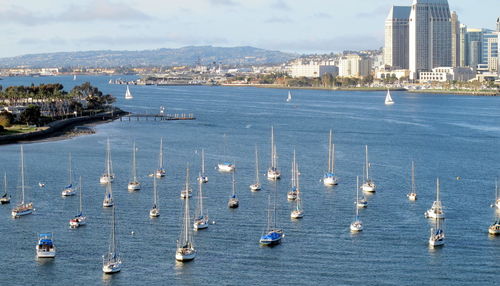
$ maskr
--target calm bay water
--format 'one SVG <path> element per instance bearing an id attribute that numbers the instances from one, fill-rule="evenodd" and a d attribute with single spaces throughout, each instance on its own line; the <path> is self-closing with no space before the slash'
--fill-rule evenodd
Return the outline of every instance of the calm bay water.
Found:
<path id="1" fill-rule="evenodd" d="M 287 90 L 228 87 L 174 87 L 130 86 L 135 99 L 128 101 L 123 100 L 125 86 L 107 84 L 109 77 L 80 77 L 75 82 L 69 77 L 43 78 L 6 78 L 0 82 L 2 86 L 48 82 L 62 82 L 67 89 L 86 80 L 119 98 L 117 105 L 127 111 L 154 113 L 163 105 L 169 113 L 194 113 L 198 120 L 185 122 L 119 121 L 95 126 L 97 134 L 60 141 L 25 144 L 26 172 L 28 182 L 27 197 L 35 202 L 35 214 L 14 220 L 10 216 L 11 207 L 18 201 L 19 145 L 0 146 L 0 171 L 7 171 L 10 193 L 14 192 L 12 204 L 0 206 L 0 216 L 2 285 L 40 284 L 115 285 L 254 285 L 263 283 L 289 285 L 349 285 L 366 282 L 370 285 L 453 285 L 460 284 L 495 285 L 500 254 L 500 239 L 487 236 L 487 227 L 492 221 L 494 213 L 489 206 L 494 198 L 494 180 L 498 173 L 500 133 L 500 98 L 393 93 L 396 104 L 388 107 L 383 104 L 385 92 L 343 92 L 300 90 L 293 91 L 293 103 L 285 103 Z M 194 235 L 199 255 L 193 263 L 181 264 L 174 262 L 175 245 L 180 231 L 182 204 L 179 194 L 185 179 L 185 164 L 190 163 L 193 187 L 200 168 L 200 148 L 205 148 L 207 173 L 210 181 L 204 188 L 209 215 L 216 224 Z M 259 147 L 262 174 L 270 164 L 270 126 L 275 125 L 279 166 L 284 177 L 278 184 L 278 224 L 284 228 L 286 235 L 282 245 L 272 248 L 259 247 L 258 240 L 266 224 L 267 198 L 272 188 L 262 175 L 264 191 L 252 194 L 247 187 L 254 181 L 254 147 Z M 104 168 L 105 141 L 110 137 L 114 170 L 117 178 L 113 184 L 117 215 L 120 250 L 124 262 L 122 272 L 111 277 L 101 273 L 101 257 L 108 248 L 110 210 L 101 208 L 104 191 L 98 180 Z M 365 143 L 369 146 L 373 178 L 379 187 L 377 193 L 369 196 L 369 207 L 359 212 L 366 230 L 353 236 L 348 229 L 354 215 L 355 177 L 362 174 Z M 443 248 L 435 250 L 428 249 L 427 242 L 431 222 L 422 216 L 435 198 L 435 180 L 438 175 L 441 180 L 442 199 L 447 217 L 444 224 L 447 240 Z M 84 187 L 84 212 L 89 217 L 87 226 L 74 230 L 69 229 L 68 220 L 78 212 L 78 197 L 61 198 L 60 194 L 67 181 L 68 152 L 72 153 L 75 178 L 82 176 Z M 305 218 L 292 222 L 289 217 L 292 204 L 285 199 L 289 186 L 291 155 L 295 147 L 300 167 Z M 152 204 L 152 179 L 148 176 L 157 166 L 160 136 L 164 138 L 167 177 L 159 182 L 161 217 L 151 220 L 147 214 Z M 237 191 L 241 207 L 230 211 L 226 204 L 231 192 L 231 175 L 218 173 L 213 167 L 224 159 L 223 133 L 227 134 L 227 154 L 237 165 Z M 330 127 L 335 131 L 336 171 L 341 183 L 335 188 L 325 188 L 320 181 L 326 167 L 328 134 Z M 34 249 L 38 232 L 53 232 L 58 251 L 56 260 L 36 260 Z M 131 148 L 134 139 L 138 147 L 138 173 L 144 187 L 139 192 L 129 193 L 125 187 L 130 176 Z M 411 203 L 408 199 L 410 160 L 415 160 L 418 201 Z M 43 190 L 36 185 L 39 181 L 47 183 Z"/>

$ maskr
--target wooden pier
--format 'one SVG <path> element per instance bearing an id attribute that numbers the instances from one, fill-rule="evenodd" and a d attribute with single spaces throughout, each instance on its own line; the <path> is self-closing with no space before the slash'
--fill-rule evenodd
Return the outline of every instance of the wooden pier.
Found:
<path id="1" fill-rule="evenodd" d="M 120 121 L 124 121 L 124 118 L 128 118 L 128 121 L 131 121 L 134 117 L 138 122 L 141 118 L 146 120 L 161 121 L 183 120 L 195 120 L 196 118 L 192 113 L 186 114 L 185 113 L 179 114 L 165 114 L 161 113 L 155 114 L 137 114 L 131 113 L 120 117 Z"/>

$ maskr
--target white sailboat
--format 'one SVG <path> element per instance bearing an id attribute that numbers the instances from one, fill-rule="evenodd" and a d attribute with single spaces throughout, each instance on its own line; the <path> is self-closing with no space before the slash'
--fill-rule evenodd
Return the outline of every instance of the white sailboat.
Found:
<path id="1" fill-rule="evenodd" d="M 287 102 L 291 102 L 292 98 L 292 96 L 291 91 L 288 91 L 288 96 L 286 100 Z"/>
<path id="2" fill-rule="evenodd" d="M 304 211 L 302 205 L 302 200 L 300 187 L 299 178 L 299 172 L 298 165 L 297 163 L 295 168 L 296 170 L 296 181 L 297 191 L 295 199 L 295 207 L 293 211 L 291 213 L 291 218 L 294 219 L 298 219 L 303 217 L 304 215 Z"/>
<path id="3" fill-rule="evenodd" d="M 131 93 L 128 85 L 127 84 L 125 95 L 125 99 L 133 99 L 133 97 Z"/>
<path id="4" fill-rule="evenodd" d="M 73 80 L 76 80 L 77 77 L 75 73 L 73 76 Z"/>
<path id="5" fill-rule="evenodd" d="M 296 153 L 294 148 L 293 155 L 292 167 L 291 171 L 292 171 L 291 189 L 287 194 L 287 199 L 290 200 L 295 200 L 299 191 L 297 184 L 298 176 L 297 166 L 296 159 Z"/>
<path id="6" fill-rule="evenodd" d="M 488 229 L 488 233 L 492 235 L 500 235 L 500 219 L 497 214 L 494 222 L 490 225 Z"/>
<path id="7" fill-rule="evenodd" d="M 201 158 L 201 172 L 198 178 L 198 181 L 202 183 L 206 183 L 208 182 L 208 178 L 205 174 L 205 161 L 204 150 L 202 147 Z"/>
<path id="8" fill-rule="evenodd" d="M 364 178 L 364 182 L 361 188 L 362 188 L 363 191 L 368 192 L 375 192 L 376 190 L 376 186 L 369 176 L 369 172 L 370 166 L 371 165 L 368 160 L 368 147 L 369 146 L 365 145 L 365 163 Z"/>
<path id="9" fill-rule="evenodd" d="M 277 158 L 276 145 L 274 141 L 274 128 L 272 125 L 271 132 L 271 167 L 268 169 L 267 174 L 267 178 L 270 180 L 276 180 L 280 179 L 281 175 L 281 174 L 277 167 Z"/>
<path id="10" fill-rule="evenodd" d="M 255 146 L 255 153 L 256 175 L 256 179 L 255 183 L 249 186 L 251 191 L 259 191 L 261 190 L 260 177 L 259 172 L 259 168 L 258 151 L 257 146 Z"/>
<path id="11" fill-rule="evenodd" d="M 236 185 L 235 178 L 235 172 L 233 172 L 232 175 L 232 194 L 228 201 L 228 207 L 231 208 L 238 208 L 239 206 L 239 200 L 236 195 L 236 188 L 235 183 Z"/>
<path id="12" fill-rule="evenodd" d="M 192 190 L 190 186 L 189 170 L 189 166 L 187 166 L 186 171 L 186 180 L 184 189 L 182 190 L 180 195 L 182 199 L 185 199 L 192 196 Z"/>
<path id="13" fill-rule="evenodd" d="M 191 226 L 190 220 L 189 201 L 189 196 L 187 196 L 184 205 L 184 209 L 183 222 L 181 231 L 179 239 L 177 242 L 177 247 L 175 255 L 175 259 L 180 262 L 186 262 L 195 259 L 197 253 L 194 244 L 194 242 L 190 226 Z"/>
<path id="14" fill-rule="evenodd" d="M 114 175 L 112 170 L 111 151 L 110 142 L 108 137 L 107 141 L 106 152 L 105 167 L 105 171 L 103 175 L 101 175 L 100 179 L 100 183 L 103 184 L 107 184 L 112 183 L 114 179 Z"/>
<path id="15" fill-rule="evenodd" d="M 412 161 L 411 170 L 411 189 L 410 193 L 407 194 L 407 196 L 410 201 L 414 201 L 417 200 L 416 186 L 415 182 L 414 167 L 414 161 Z"/>
<path id="16" fill-rule="evenodd" d="M 109 182 L 106 186 L 105 195 L 103 201 L 103 207 L 112 207 L 114 204 L 112 190 L 111 184 Z"/>
<path id="17" fill-rule="evenodd" d="M 351 232 L 358 232 L 363 231 L 363 224 L 359 217 L 359 209 L 357 205 L 355 207 L 355 218 L 353 222 L 351 223 L 350 228 Z M 359 200 L 359 178 L 357 175 L 356 179 L 357 183 L 356 184 L 356 205 Z"/>
<path id="18" fill-rule="evenodd" d="M 328 169 L 324 176 L 323 181 L 324 185 L 327 186 L 333 186 L 338 184 L 338 182 L 337 177 L 336 177 L 334 172 L 335 162 L 335 147 L 333 143 L 333 134 L 331 129 L 329 134 L 328 153 Z"/>
<path id="19" fill-rule="evenodd" d="M 21 200 L 14 208 L 11 213 L 12 217 L 17 218 L 22 216 L 27 215 L 32 213 L 34 209 L 33 203 L 29 201 L 29 203 L 25 201 L 25 184 L 24 163 L 24 155 L 23 146 L 22 144 L 20 148 L 21 152 L 21 185 Z"/>
<path id="20" fill-rule="evenodd" d="M 36 248 L 36 254 L 38 258 L 55 258 L 56 254 L 56 248 L 53 242 L 53 234 L 51 233 L 40 233 L 38 237 L 38 242 L 35 248 Z"/>
<path id="21" fill-rule="evenodd" d="M 61 194 L 63 196 L 71 196 L 75 195 L 75 192 L 72 187 L 72 162 L 71 153 L 69 153 L 68 166 L 69 167 L 68 169 L 69 177 L 68 184 L 64 189 Z"/>
<path id="22" fill-rule="evenodd" d="M 115 207 L 112 210 L 111 232 L 110 237 L 110 242 L 108 251 L 103 257 L 102 271 L 106 274 L 111 274 L 116 273 L 121 271 L 122 263 L 118 249 L 116 235 Z"/>
<path id="23" fill-rule="evenodd" d="M 155 176 L 158 178 L 163 178 L 166 174 L 166 172 L 163 165 L 164 164 L 163 159 L 163 139 L 162 137 L 160 143 L 159 160 L 159 166 L 157 170 L 155 172 Z"/>
<path id="24" fill-rule="evenodd" d="M 71 228 L 77 228 L 86 224 L 86 216 L 83 215 L 82 196 L 82 191 L 83 187 L 82 183 L 82 179 L 80 176 L 79 183 L 79 212 L 74 218 L 70 219 L 69 224 Z"/>
<path id="25" fill-rule="evenodd" d="M 160 212 L 159 207 L 158 200 L 157 183 L 156 178 L 157 177 L 153 176 L 153 205 L 149 213 L 150 217 L 155 218 L 153 217 L 158 217 L 160 216 Z"/>
<path id="26" fill-rule="evenodd" d="M 433 203 L 431 208 L 425 212 L 424 216 L 427 218 L 443 219 L 446 217 L 445 216 L 440 198 L 440 189 L 439 178 L 437 178 L 436 183 L 436 199 Z"/>
<path id="27" fill-rule="evenodd" d="M 235 169 L 235 164 L 232 163 L 227 160 L 226 150 L 227 146 L 227 143 L 226 134 L 224 134 L 224 158 L 226 161 L 218 164 L 218 170 L 221 172 L 233 172 Z"/>
<path id="28" fill-rule="evenodd" d="M 436 227 L 435 228 L 431 228 L 430 233 L 429 241 L 428 242 L 430 247 L 442 246 L 445 242 L 445 234 L 443 229 L 442 229 L 440 224 L 441 220 L 437 218 L 435 218 Z"/>
<path id="29" fill-rule="evenodd" d="M 390 91 L 388 88 L 387 93 L 385 99 L 385 105 L 393 105 L 394 103 L 394 102 L 391 96 Z"/>
<path id="30" fill-rule="evenodd" d="M 140 190 L 141 186 L 140 183 L 137 178 L 136 163 L 136 145 L 135 140 L 133 144 L 132 163 L 131 171 L 132 173 L 132 180 L 129 182 L 127 187 L 129 191 L 136 191 Z"/>
<path id="31" fill-rule="evenodd" d="M 10 202 L 11 196 L 8 194 L 7 189 L 7 176 L 5 172 L 4 175 L 4 193 L 0 198 L 0 204 L 9 204 Z"/>
<path id="32" fill-rule="evenodd" d="M 203 184 L 200 180 L 198 183 L 199 187 L 198 190 L 197 203 L 197 207 L 195 211 L 195 216 L 193 224 L 193 228 L 195 231 L 208 228 L 209 224 L 209 220 L 208 215 L 204 209 L 203 200 L 204 199 L 203 194 L 202 188 Z"/>

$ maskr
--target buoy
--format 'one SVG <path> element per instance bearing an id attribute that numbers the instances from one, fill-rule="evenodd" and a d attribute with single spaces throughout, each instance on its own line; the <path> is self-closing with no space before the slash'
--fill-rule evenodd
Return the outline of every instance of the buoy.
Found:
<path id="1" fill-rule="evenodd" d="M 456 180 L 460 180 L 461 178 L 462 177 L 458 176 L 457 175 Z"/>
<path id="2" fill-rule="evenodd" d="M 136 233 L 133 231 L 131 231 L 131 235 L 134 235 Z"/>
<path id="3" fill-rule="evenodd" d="M 214 221 L 212 221 L 212 224 L 215 225 L 217 223 Z"/>

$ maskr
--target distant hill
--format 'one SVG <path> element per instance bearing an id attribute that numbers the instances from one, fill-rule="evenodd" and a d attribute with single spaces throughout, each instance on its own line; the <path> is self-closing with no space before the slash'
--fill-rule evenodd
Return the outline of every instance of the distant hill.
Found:
<path id="1" fill-rule="evenodd" d="M 20 56 L 4 58 L 0 58 L 0 68 L 10 68 L 22 66 L 34 68 L 55 67 L 119 67 L 123 66 L 128 67 L 160 66 L 194 65 L 199 61 L 203 64 L 207 64 L 215 62 L 221 62 L 225 65 L 244 65 L 281 63 L 298 56 L 297 55 L 278 51 L 273 51 L 246 46 L 242 47 L 190 46 L 176 49 L 169 49 L 165 48 L 154 50 L 130 51 L 114 51 L 110 50 L 67 52 L 62 52 L 38 54 L 29 54 Z"/>

